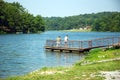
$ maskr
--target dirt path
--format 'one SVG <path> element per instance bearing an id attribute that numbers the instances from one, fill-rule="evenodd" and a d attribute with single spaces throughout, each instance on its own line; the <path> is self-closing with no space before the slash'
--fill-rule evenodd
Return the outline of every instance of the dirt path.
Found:
<path id="1" fill-rule="evenodd" d="M 100 72 L 102 77 L 105 77 L 105 80 L 120 80 L 120 71 L 102 71 Z"/>
<path id="2" fill-rule="evenodd" d="M 103 60 L 92 62 L 84 62 L 80 65 L 87 65 L 97 63 L 107 62 L 111 61 L 115 61 L 120 60 L 120 58 L 115 58 L 113 59 L 109 59 Z"/>

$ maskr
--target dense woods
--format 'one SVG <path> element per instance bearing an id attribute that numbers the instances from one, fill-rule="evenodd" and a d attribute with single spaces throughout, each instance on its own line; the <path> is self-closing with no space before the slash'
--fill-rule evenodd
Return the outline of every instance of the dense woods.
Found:
<path id="1" fill-rule="evenodd" d="M 5 2 L 2 0 L 0 0 L 0 33 L 37 33 L 45 30 L 45 27 L 44 22 L 41 16 L 40 15 L 34 16 L 32 14 L 28 13 L 28 11 L 21 5 L 17 2 L 10 3 L 6 2 Z"/>
<path id="2" fill-rule="evenodd" d="M 72 16 L 64 17 L 43 17 L 39 15 L 35 16 L 31 14 L 21 5 L 17 2 L 9 3 L 2 0 L 0 0 L 0 33 L 36 33 L 47 30 L 61 30 L 78 29 L 88 27 L 92 29 L 92 31 L 107 31 L 116 32 L 120 32 L 120 12 L 104 12 L 88 14 L 84 14 Z"/>
<path id="3" fill-rule="evenodd" d="M 74 16 L 64 17 L 63 18 L 59 17 L 52 17 L 48 18 L 50 17 L 46 17 L 44 18 L 46 25 L 46 30 L 62 30 L 77 29 L 83 28 L 87 26 L 88 26 L 92 28 L 92 31 L 104 31 L 119 32 L 120 30 L 120 12 L 103 12 L 99 13 L 94 14 L 96 13 L 89 14 L 86 14 Z"/>

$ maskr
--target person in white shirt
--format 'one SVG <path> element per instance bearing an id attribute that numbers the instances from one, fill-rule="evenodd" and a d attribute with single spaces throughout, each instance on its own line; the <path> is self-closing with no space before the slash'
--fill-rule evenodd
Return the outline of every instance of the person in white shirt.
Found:
<path id="1" fill-rule="evenodd" d="M 68 47 L 68 35 L 66 35 L 64 39 L 65 47 Z"/>

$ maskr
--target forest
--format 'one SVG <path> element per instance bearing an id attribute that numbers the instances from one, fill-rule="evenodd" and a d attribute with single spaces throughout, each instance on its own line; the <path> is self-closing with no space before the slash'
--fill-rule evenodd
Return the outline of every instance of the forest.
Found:
<path id="1" fill-rule="evenodd" d="M 74 16 L 62 17 L 64 18 L 60 17 L 46 17 L 44 18 L 46 29 L 47 30 L 62 30 L 77 29 L 83 28 L 87 26 L 88 26 L 92 28 L 92 31 L 105 31 L 116 32 L 120 32 L 120 12 L 100 12 L 100 13 L 84 14 Z"/>
<path id="2" fill-rule="evenodd" d="M 78 29 L 87 27 L 87 26 L 91 28 L 92 31 L 100 31 L 107 32 L 105 31 L 116 32 L 120 32 L 120 12 L 103 12 L 87 14 L 83 14 L 71 16 L 63 17 L 43 17 L 40 15 L 34 16 L 34 15 L 29 13 L 27 9 L 25 9 L 21 4 L 17 2 L 9 3 L 2 0 L 0 0 L 0 34 L 9 33 L 39 33 L 44 31 L 53 30 L 63 30 Z"/>
<path id="3" fill-rule="evenodd" d="M 45 30 L 45 24 L 43 19 L 40 15 L 34 16 L 27 11 L 24 7 L 17 2 L 9 3 L 2 0 L 0 0 L 0 32 L 1 34 L 6 33 L 37 33 L 41 32 Z"/>

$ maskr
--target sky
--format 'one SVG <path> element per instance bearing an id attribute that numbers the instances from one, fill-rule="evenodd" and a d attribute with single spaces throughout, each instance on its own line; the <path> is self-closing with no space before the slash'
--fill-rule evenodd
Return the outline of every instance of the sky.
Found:
<path id="1" fill-rule="evenodd" d="M 120 0 L 5 0 L 3 1 L 12 2 L 19 2 L 22 6 L 28 10 L 28 12 L 36 16 L 37 15 L 41 15 L 43 17 L 64 17 L 77 15 L 84 14 L 88 14 L 101 12 L 108 11 L 112 12 L 115 11 L 120 12 Z"/>

